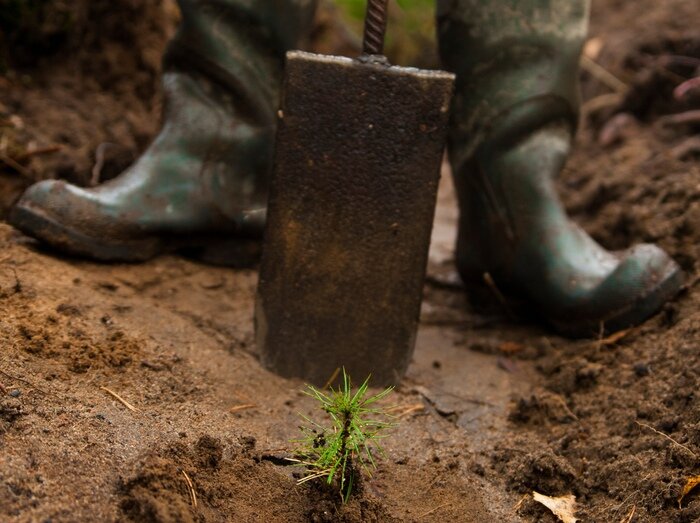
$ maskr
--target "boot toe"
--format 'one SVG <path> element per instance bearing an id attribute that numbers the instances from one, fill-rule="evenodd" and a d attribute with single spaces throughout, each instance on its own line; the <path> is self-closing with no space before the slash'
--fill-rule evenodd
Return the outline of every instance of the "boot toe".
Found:
<path id="1" fill-rule="evenodd" d="M 65 191 L 65 181 L 46 180 L 37 183 L 29 187 L 11 210 L 8 219 L 9 223 L 26 234 L 40 239 L 44 239 L 45 224 L 49 221 L 61 221 L 60 216 L 56 216 L 56 210 L 60 210 L 60 205 L 54 210 L 56 199 L 62 199 L 59 194 Z"/>
<path id="2" fill-rule="evenodd" d="M 46 207 L 50 205 L 51 195 L 63 191 L 66 185 L 66 182 L 59 180 L 45 180 L 34 184 L 26 190 L 17 203 L 17 207 Z"/>
<path id="3" fill-rule="evenodd" d="M 639 324 L 658 310 L 663 304 L 677 293 L 683 282 L 683 274 L 677 263 L 661 249 L 655 245 L 641 244 L 631 248 L 620 255 L 620 261 L 612 272 L 573 306 L 553 322 L 559 331 L 565 334 L 576 336 L 588 336 L 597 334 L 603 331 L 612 332 Z"/>
<path id="4" fill-rule="evenodd" d="M 63 252 L 105 261 L 141 261 L 154 257 L 162 248 L 160 241 L 156 238 L 134 236 L 133 231 L 125 230 L 119 220 L 110 219 L 109 215 L 91 195 L 90 191 L 68 184 L 64 181 L 48 180 L 33 185 L 26 191 L 11 211 L 8 219 L 9 223 L 24 233 L 37 239 Z"/>

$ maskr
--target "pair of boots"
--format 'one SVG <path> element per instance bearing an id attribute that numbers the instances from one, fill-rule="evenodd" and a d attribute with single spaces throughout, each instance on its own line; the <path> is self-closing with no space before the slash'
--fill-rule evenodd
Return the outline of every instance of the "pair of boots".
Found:
<path id="1" fill-rule="evenodd" d="M 602 324 L 611 331 L 643 321 L 680 288 L 681 270 L 663 251 L 652 245 L 639 245 L 619 254 L 605 251 L 567 217 L 552 184 L 567 159 L 576 125 L 579 102 L 577 90 L 578 60 L 587 29 L 589 0 L 438 0 L 437 14 L 440 49 L 445 66 L 457 74 L 457 90 L 453 106 L 449 150 L 461 212 L 457 250 L 457 266 L 468 287 L 479 285 L 487 272 L 502 291 L 526 299 L 559 330 L 576 335 L 597 333 Z M 315 8 L 315 0 L 179 0 L 183 21 L 166 54 L 163 82 L 167 103 L 161 133 L 129 171 L 99 187 L 87 190 L 58 181 L 44 181 L 28 189 L 11 214 L 11 222 L 23 231 L 66 251 L 102 260 L 142 261 L 169 250 L 186 250 L 212 260 L 211 253 L 224 252 L 243 265 L 255 257 L 263 227 L 278 100 L 284 56 L 307 33 Z"/>

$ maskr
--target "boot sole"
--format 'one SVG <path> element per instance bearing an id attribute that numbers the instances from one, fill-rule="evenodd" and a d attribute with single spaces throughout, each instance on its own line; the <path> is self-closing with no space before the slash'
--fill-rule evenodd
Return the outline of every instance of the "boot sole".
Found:
<path id="1" fill-rule="evenodd" d="M 245 268 L 252 266 L 259 260 L 261 249 L 260 240 L 244 238 L 225 238 L 213 235 L 192 235 L 192 237 L 175 236 L 165 237 L 150 237 L 133 240 L 109 240 L 93 237 L 65 226 L 51 218 L 41 211 L 27 206 L 19 205 L 14 207 L 9 216 L 9 222 L 23 233 L 38 239 L 60 251 L 74 255 L 104 262 L 119 262 L 134 263 L 147 261 L 161 254 L 176 252 L 209 264 Z"/>
<path id="2" fill-rule="evenodd" d="M 663 272 L 658 284 L 646 293 L 633 300 L 625 307 L 597 318 L 578 319 L 574 318 L 558 319 L 549 317 L 541 311 L 535 310 L 529 302 L 517 294 L 513 294 L 504 289 L 497 289 L 503 294 L 496 296 L 496 291 L 481 282 L 472 281 L 465 284 L 467 296 L 471 305 L 477 312 L 491 314 L 497 311 L 516 319 L 543 320 L 554 328 L 557 333 L 570 338 L 589 338 L 599 336 L 601 332 L 605 335 L 637 325 L 649 318 L 680 291 L 684 282 L 683 271 L 672 261 Z"/>
<path id="3" fill-rule="evenodd" d="M 658 311 L 663 305 L 674 297 L 681 289 L 685 280 L 683 272 L 675 262 L 671 262 L 657 285 L 648 292 L 634 300 L 626 307 L 600 318 L 577 321 L 565 320 L 561 321 L 549 319 L 550 324 L 560 333 L 567 337 L 580 338 L 596 336 L 600 335 L 602 330 L 603 335 L 626 329 L 640 324 Z"/>

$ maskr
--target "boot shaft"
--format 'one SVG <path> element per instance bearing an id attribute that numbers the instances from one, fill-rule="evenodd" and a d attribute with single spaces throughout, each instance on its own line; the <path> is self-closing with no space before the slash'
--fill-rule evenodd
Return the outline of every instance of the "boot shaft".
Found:
<path id="1" fill-rule="evenodd" d="M 457 74 L 457 88 L 453 106 L 450 142 L 451 156 L 457 170 L 468 161 L 480 145 L 504 131 L 510 136 L 516 130 L 512 126 L 535 127 L 543 120 L 568 119 L 574 128 L 579 105 L 578 82 L 578 66 L 581 49 L 587 33 L 590 5 L 590 0 L 438 0 L 437 18 L 440 53 L 446 67 Z"/>
<path id="2" fill-rule="evenodd" d="M 187 74 L 198 74 L 227 91 L 237 100 L 241 112 L 262 119 L 268 123 L 274 120 L 286 51 L 297 47 L 309 31 L 316 6 L 317 0 L 178 0 L 182 15 L 182 22 L 164 57 L 164 69 L 181 71 Z"/>

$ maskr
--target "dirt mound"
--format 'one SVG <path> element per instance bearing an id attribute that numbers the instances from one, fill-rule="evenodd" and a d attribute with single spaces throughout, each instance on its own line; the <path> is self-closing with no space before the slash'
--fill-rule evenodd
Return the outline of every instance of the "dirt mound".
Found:
<path id="1" fill-rule="evenodd" d="M 278 516 L 272 507 L 284 506 L 289 508 L 287 515 L 290 521 L 304 521 L 304 513 L 308 509 L 295 491 L 294 481 L 269 464 L 259 465 L 239 443 L 224 444 L 218 439 L 206 435 L 201 437 L 191 446 L 177 442 L 164 449 L 150 452 L 136 463 L 133 472 L 120 482 L 118 489 L 121 498 L 120 508 L 128 520 L 158 523 L 208 521 L 216 518 L 216 514 L 227 514 L 229 518 L 239 521 L 267 520 Z"/>
<path id="2" fill-rule="evenodd" d="M 282 520 L 292 522 L 342 522 L 349 523 L 394 521 L 378 504 L 368 499 L 351 500 L 346 506 L 342 504 L 337 494 L 314 484 L 298 488 L 290 474 L 285 474 L 285 468 L 276 467 L 253 452 L 253 444 L 246 438 L 226 443 L 209 435 L 203 435 L 191 446 L 176 441 L 164 449 L 150 452 L 136 463 L 134 472 L 119 482 L 120 508 L 125 517 L 132 521 L 160 523 L 207 521 L 216 520 L 223 515 L 230 520 L 243 521 Z M 279 507 L 284 507 L 284 514 L 279 513 Z"/>
<path id="3" fill-rule="evenodd" d="M 95 367 L 106 367 L 116 369 L 129 365 L 133 360 L 133 355 L 140 352 L 138 343 L 119 330 L 107 331 L 99 338 L 89 336 L 80 327 L 80 321 L 62 318 L 59 312 L 65 310 L 64 303 L 57 307 L 58 314 L 48 314 L 42 323 L 37 325 L 36 318 L 36 310 L 25 304 L 19 304 L 14 308 L 10 302 L 12 313 L 7 315 L 16 317 L 15 329 L 10 329 L 8 333 L 13 341 L 24 348 L 26 352 L 41 357 L 63 361 L 72 372 L 81 373 Z"/>

